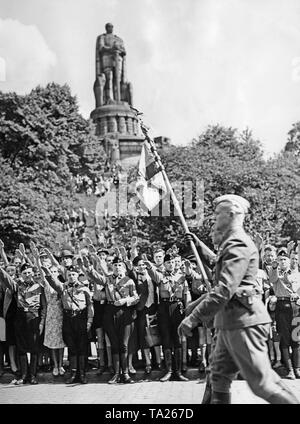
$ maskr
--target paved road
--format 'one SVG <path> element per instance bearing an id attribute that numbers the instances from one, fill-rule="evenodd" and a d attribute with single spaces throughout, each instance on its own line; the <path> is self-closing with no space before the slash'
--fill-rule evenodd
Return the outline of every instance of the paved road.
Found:
<path id="1" fill-rule="evenodd" d="M 20 386 L 15 386 L 7 384 L 0 384 L 0 404 L 71 404 L 151 404 L 199 404 L 203 394 L 205 384 L 203 380 L 195 381 L 183 382 L 174 381 L 163 383 L 157 381 L 139 382 L 129 385 L 122 384 L 112 385 L 105 383 L 97 383 L 93 382 L 86 385 L 76 384 L 72 385 L 47 383 L 43 383 L 35 386 L 28 385 Z M 265 404 L 266 402 L 254 395 L 250 390 L 246 382 L 238 380 L 233 382 L 232 393 L 232 403 L 237 404 Z M 291 381 L 285 380 L 286 384 L 292 389 L 300 401 L 300 380 Z"/>

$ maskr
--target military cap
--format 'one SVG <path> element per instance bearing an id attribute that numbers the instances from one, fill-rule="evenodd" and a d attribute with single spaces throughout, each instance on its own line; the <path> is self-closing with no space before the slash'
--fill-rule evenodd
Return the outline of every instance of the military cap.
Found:
<path id="1" fill-rule="evenodd" d="M 68 268 L 67 266 L 67 271 L 79 273 L 79 269 L 76 267 L 72 265 L 71 264 Z"/>
<path id="2" fill-rule="evenodd" d="M 247 213 L 250 206 L 250 203 L 244 198 L 238 195 L 230 194 L 226 194 L 228 195 L 223 195 L 216 198 L 214 202 L 216 206 L 221 203 L 223 202 L 227 202 L 231 204 L 234 208 L 236 213 L 242 213 L 246 214 Z"/>
<path id="3" fill-rule="evenodd" d="M 276 252 L 276 248 L 272 245 L 270 244 L 268 244 L 264 246 L 264 251 L 270 250 Z"/>
<path id="4" fill-rule="evenodd" d="M 122 258 L 123 257 L 116 256 L 113 260 L 112 262 L 113 264 L 122 263 L 124 262 Z"/>
<path id="5" fill-rule="evenodd" d="M 167 262 L 172 260 L 173 258 L 174 260 L 174 256 L 170 254 L 166 254 L 164 257 L 164 262 Z"/>
<path id="6" fill-rule="evenodd" d="M 103 248 L 99 248 L 97 251 L 97 254 L 104 253 L 107 255 L 109 255 L 109 251 L 107 249 Z"/>
<path id="7" fill-rule="evenodd" d="M 31 268 L 33 269 L 33 266 L 26 262 L 27 263 L 22 264 L 21 268 L 20 269 L 21 273 L 22 272 L 26 269 Z"/>
<path id="8" fill-rule="evenodd" d="M 281 249 L 280 247 L 277 254 L 278 258 L 279 256 L 282 257 L 288 257 L 287 249 L 285 247 L 281 247 Z"/>
<path id="9" fill-rule="evenodd" d="M 138 262 L 143 260 L 142 256 L 139 255 L 135 257 L 132 262 L 134 266 L 137 266 L 138 264 Z"/>
<path id="10" fill-rule="evenodd" d="M 73 253 L 69 250 L 65 249 L 63 251 L 62 249 L 61 256 L 62 257 L 73 257 Z"/>

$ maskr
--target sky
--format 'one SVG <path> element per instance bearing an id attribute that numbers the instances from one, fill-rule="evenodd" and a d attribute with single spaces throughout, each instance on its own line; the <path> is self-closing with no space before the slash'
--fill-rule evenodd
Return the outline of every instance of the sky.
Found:
<path id="1" fill-rule="evenodd" d="M 95 45 L 97 36 L 105 31 L 105 23 L 112 22 L 114 26 L 114 33 L 123 39 L 127 53 L 127 78 L 133 85 L 133 105 L 144 113 L 143 121 L 152 128 L 152 134 L 169 137 L 174 144 L 185 145 L 211 125 L 219 124 L 243 130 L 247 127 L 253 131 L 253 136 L 261 141 L 266 154 L 278 153 L 284 146 L 293 123 L 300 121 L 300 0 L 50 0 L 0 0 L 0 90 L 25 94 L 38 85 L 45 85 L 49 82 L 66 83 L 71 87 L 72 94 L 77 96 L 81 112 L 86 119 L 95 106 L 93 90 L 95 75 Z"/>

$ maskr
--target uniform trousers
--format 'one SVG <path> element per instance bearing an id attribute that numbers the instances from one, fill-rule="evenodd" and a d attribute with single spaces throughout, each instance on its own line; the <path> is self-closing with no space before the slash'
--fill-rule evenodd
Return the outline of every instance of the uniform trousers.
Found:
<path id="1" fill-rule="evenodd" d="M 40 337 L 39 330 L 40 318 L 37 312 L 25 311 L 19 308 L 18 308 L 16 313 L 15 324 L 15 330 L 16 344 L 18 351 L 19 355 L 24 355 L 28 352 L 32 354 L 38 354 L 40 350 Z"/>
<path id="2" fill-rule="evenodd" d="M 273 371 L 269 360 L 267 342 L 270 329 L 270 324 L 260 324 L 240 329 L 229 330 L 217 329 L 217 335 L 216 346 L 212 353 L 211 374 L 212 388 L 213 392 L 229 393 L 231 384 L 239 371 L 244 379 L 246 380 L 254 394 L 266 400 L 273 395 L 281 392 L 281 388 L 278 384 L 281 380 L 277 373 Z"/>
<path id="3" fill-rule="evenodd" d="M 181 341 L 177 332 L 178 327 L 181 322 L 184 318 L 183 305 L 181 301 L 160 301 L 157 314 L 159 330 L 161 335 L 163 349 L 181 348 Z"/>
<path id="4" fill-rule="evenodd" d="M 69 356 L 86 356 L 87 354 L 88 339 L 87 326 L 87 309 L 83 309 L 79 314 L 73 315 L 68 311 L 64 310 L 63 313 L 63 325 L 62 329 L 63 333 L 63 339 L 68 348 L 68 352 Z"/>

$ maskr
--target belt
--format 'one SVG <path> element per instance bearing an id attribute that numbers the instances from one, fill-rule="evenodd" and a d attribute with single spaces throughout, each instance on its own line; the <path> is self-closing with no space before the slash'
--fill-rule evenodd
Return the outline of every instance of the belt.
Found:
<path id="1" fill-rule="evenodd" d="M 277 297 L 277 301 L 290 301 L 290 297 Z"/>
<path id="2" fill-rule="evenodd" d="M 160 301 L 165 302 L 173 303 L 177 303 L 178 302 L 183 300 L 181 299 L 176 299 L 170 300 L 170 298 L 160 298 Z"/>
<path id="3" fill-rule="evenodd" d="M 38 314 L 39 312 L 39 310 L 33 310 L 29 308 L 19 308 L 18 306 L 17 311 L 24 312 L 30 312 Z"/>
<path id="4" fill-rule="evenodd" d="M 93 302 L 98 303 L 101 305 L 105 304 L 106 302 L 106 300 L 97 300 L 93 299 Z"/>
<path id="5" fill-rule="evenodd" d="M 86 308 L 82 310 L 78 309 L 79 310 L 73 310 L 65 309 L 63 310 L 64 314 L 68 315 L 66 316 L 71 316 L 71 317 L 75 316 L 80 315 L 86 312 Z"/>

